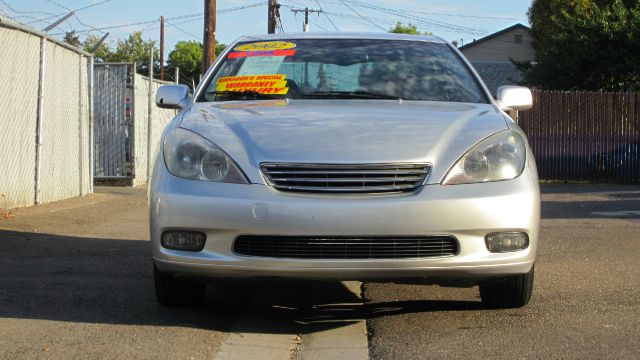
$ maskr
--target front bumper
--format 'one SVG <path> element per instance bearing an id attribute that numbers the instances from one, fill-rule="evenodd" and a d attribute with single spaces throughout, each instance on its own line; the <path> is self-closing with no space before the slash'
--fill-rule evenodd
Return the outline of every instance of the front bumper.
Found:
<path id="1" fill-rule="evenodd" d="M 284 193 L 262 184 L 241 185 L 213 183 L 178 179 L 162 170 L 158 171 L 150 187 L 150 216 L 153 257 L 160 271 L 182 276 L 229 278 L 244 277 L 275 277 L 344 280 L 396 280 L 418 278 L 476 280 L 505 275 L 526 273 L 532 268 L 537 248 L 540 208 L 539 191 L 536 177 L 527 169 L 524 174 L 515 180 L 491 183 L 452 186 L 428 185 L 416 194 L 372 195 L 317 195 Z M 401 236 L 452 235 L 458 239 L 460 247 L 459 254 L 452 257 L 418 259 L 322 260 L 245 257 L 234 254 L 232 250 L 234 240 L 241 235 L 324 236 Z M 160 235 L 167 230 L 194 230 L 206 233 L 207 240 L 204 250 L 195 253 L 171 250 L 160 247 Z M 526 250 L 509 253 L 490 253 L 486 248 L 484 238 L 488 232 L 519 231 L 529 234 L 530 246 Z"/>

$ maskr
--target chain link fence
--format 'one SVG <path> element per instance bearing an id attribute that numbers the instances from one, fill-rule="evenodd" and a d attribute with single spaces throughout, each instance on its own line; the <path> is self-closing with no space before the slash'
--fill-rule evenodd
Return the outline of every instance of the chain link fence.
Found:
<path id="1" fill-rule="evenodd" d="M 177 114 L 176 110 L 161 109 L 155 106 L 155 96 L 159 87 L 167 83 L 156 80 L 153 81 L 151 91 L 149 91 L 149 78 L 136 73 L 134 82 L 135 86 L 135 126 L 135 171 L 136 175 L 132 184 L 136 186 L 147 183 L 148 179 L 148 174 L 153 174 L 153 163 L 159 150 L 160 139 L 165 127 Z M 150 112 L 148 103 L 152 103 Z M 147 165 L 149 160 L 151 161 L 151 166 Z M 150 148 L 150 155 L 146 152 Z M 151 96 L 151 102 L 149 102 L 149 96 Z M 148 120 L 151 113 L 151 121 Z M 152 142 L 148 145 L 148 139 Z"/>
<path id="2" fill-rule="evenodd" d="M 48 37 L 44 34 L 0 17 L 0 76 L 4 83 L 0 95 L 0 103 L 4 105 L 0 118 L 0 208 L 12 208 L 29 206 L 92 193 L 92 177 L 90 161 L 91 124 L 90 93 L 92 60 L 90 55 L 80 50 Z"/>
<path id="3" fill-rule="evenodd" d="M 155 96 L 159 87 L 169 83 L 153 79 L 151 91 L 149 91 L 149 78 L 135 73 L 135 65 L 123 63 L 95 64 L 94 109 L 95 124 L 94 137 L 94 176 L 97 181 L 108 181 L 115 180 L 137 186 L 144 184 L 149 180 L 147 172 L 152 173 L 153 169 L 147 166 L 149 158 L 146 150 L 151 149 L 150 157 L 152 165 L 158 150 L 161 135 L 165 127 L 178 113 L 174 110 L 160 109 L 155 106 Z M 151 122 L 148 121 L 151 109 Z"/>

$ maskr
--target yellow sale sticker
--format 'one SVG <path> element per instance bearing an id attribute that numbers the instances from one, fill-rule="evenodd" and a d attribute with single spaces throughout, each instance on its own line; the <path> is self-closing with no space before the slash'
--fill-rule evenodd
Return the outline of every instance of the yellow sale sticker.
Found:
<path id="1" fill-rule="evenodd" d="M 282 95 L 287 94 L 289 89 L 287 86 L 286 75 L 284 74 L 275 74 L 273 75 L 258 75 L 236 76 L 223 77 L 218 80 L 217 85 L 217 91 L 220 92 L 228 91 L 241 92 L 258 92 L 264 94 L 275 94 Z"/>
<path id="2" fill-rule="evenodd" d="M 279 41 L 270 41 L 266 42 L 260 42 L 247 44 L 236 47 L 233 51 L 264 51 L 279 50 L 283 50 L 292 49 L 296 47 L 295 43 Z"/>

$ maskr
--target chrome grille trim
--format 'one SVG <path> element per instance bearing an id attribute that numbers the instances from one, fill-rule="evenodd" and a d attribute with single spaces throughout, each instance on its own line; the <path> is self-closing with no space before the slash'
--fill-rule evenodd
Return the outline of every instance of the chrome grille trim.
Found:
<path id="1" fill-rule="evenodd" d="M 329 259 L 398 259 L 448 257 L 457 255 L 459 251 L 459 244 L 453 236 L 441 235 L 414 237 L 401 236 L 395 237 L 331 237 L 321 236 L 317 237 L 309 236 L 246 236 L 240 236 L 234 241 L 233 253 L 240 256 L 276 258 Z"/>
<path id="2" fill-rule="evenodd" d="M 400 163 L 396 164 L 312 164 L 290 163 L 261 163 L 260 168 L 268 184 L 281 191 L 307 192 L 346 193 L 371 193 L 404 192 L 413 191 L 424 184 L 431 170 L 431 164 Z"/>

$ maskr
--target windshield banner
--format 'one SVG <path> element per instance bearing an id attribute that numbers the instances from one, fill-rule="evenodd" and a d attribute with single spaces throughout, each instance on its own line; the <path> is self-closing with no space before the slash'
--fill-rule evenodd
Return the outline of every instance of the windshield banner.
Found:
<path id="1" fill-rule="evenodd" d="M 267 50 L 263 51 L 238 51 L 229 53 L 228 58 L 230 59 L 250 57 L 279 57 L 294 56 L 296 51 L 294 50 Z"/>
<path id="2" fill-rule="evenodd" d="M 286 75 L 284 74 L 276 74 L 272 75 L 256 75 L 223 77 L 218 80 L 217 85 L 217 91 L 220 92 L 230 91 L 235 92 L 258 92 L 264 94 L 274 94 L 283 95 L 287 94 L 289 89 L 287 86 Z"/>
<path id="3" fill-rule="evenodd" d="M 283 50 L 292 49 L 296 47 L 296 43 L 277 41 L 271 41 L 269 42 L 265 42 L 251 43 L 235 47 L 233 51 L 262 51 Z"/>

